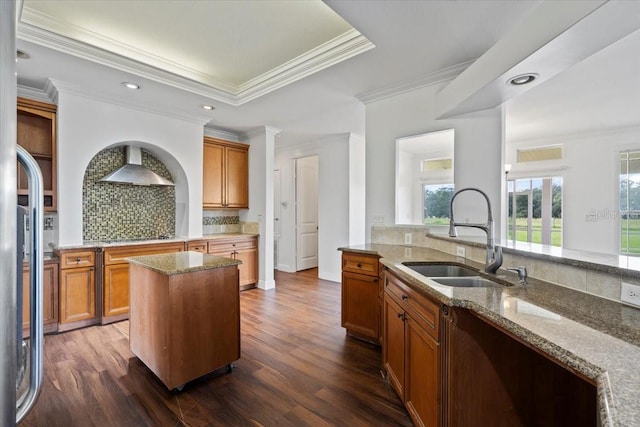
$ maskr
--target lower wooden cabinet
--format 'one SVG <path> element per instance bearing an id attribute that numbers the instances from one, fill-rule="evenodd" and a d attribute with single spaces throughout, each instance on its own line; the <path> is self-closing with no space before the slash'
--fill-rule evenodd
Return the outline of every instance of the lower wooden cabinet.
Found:
<path id="1" fill-rule="evenodd" d="M 62 331 L 97 323 L 95 259 L 95 250 L 65 250 L 58 252 L 60 260 L 59 318 L 59 330 Z"/>
<path id="2" fill-rule="evenodd" d="M 45 262 L 43 269 L 43 313 L 44 333 L 57 332 L 59 317 L 58 310 L 59 305 L 58 296 L 59 291 L 58 280 L 58 261 L 53 262 Z M 30 334 L 30 276 L 28 268 L 23 268 L 23 337 L 27 338 Z"/>
<path id="3" fill-rule="evenodd" d="M 377 344 L 381 344 L 382 326 L 382 283 L 380 279 L 383 275 L 379 266 L 379 256 L 367 253 L 343 251 L 342 260 L 342 289 L 341 324 L 347 331 L 349 335 Z"/>
<path id="4" fill-rule="evenodd" d="M 377 343 L 380 335 L 379 326 L 379 317 L 378 294 L 379 279 L 377 275 L 375 277 L 359 274 L 344 272 L 342 274 L 342 296 L 341 325 L 352 335 Z"/>
<path id="5" fill-rule="evenodd" d="M 441 358 L 439 340 L 440 310 L 438 305 L 411 289 L 388 271 L 385 276 L 383 351 L 383 365 L 391 384 L 403 401 L 415 426 L 438 426 L 441 419 L 441 405 L 442 387 L 440 375 Z"/>
<path id="6" fill-rule="evenodd" d="M 258 244 L 256 236 L 240 236 L 238 237 L 233 237 L 214 239 L 208 241 L 208 253 L 211 254 L 241 260 L 242 264 L 238 265 L 239 275 L 239 284 L 240 290 L 244 290 L 255 287 L 259 279 L 258 274 L 258 265 L 259 261 L 258 254 Z"/>
<path id="7" fill-rule="evenodd" d="M 166 243 L 108 247 L 104 249 L 104 260 L 102 294 L 102 310 L 101 323 L 106 324 L 121 320 L 127 319 L 129 314 L 129 264 L 125 259 L 130 257 L 166 253 L 180 252 L 184 250 L 185 246 L 183 242 L 170 242 Z"/>

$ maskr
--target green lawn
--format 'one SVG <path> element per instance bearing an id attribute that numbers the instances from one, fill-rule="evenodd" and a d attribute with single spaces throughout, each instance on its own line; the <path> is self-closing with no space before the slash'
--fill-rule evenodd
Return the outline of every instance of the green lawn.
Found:
<path id="1" fill-rule="evenodd" d="M 632 219 L 628 220 L 621 220 L 621 253 L 625 254 L 626 253 L 633 255 L 640 255 L 640 219 Z M 629 234 L 627 239 L 627 233 Z"/>

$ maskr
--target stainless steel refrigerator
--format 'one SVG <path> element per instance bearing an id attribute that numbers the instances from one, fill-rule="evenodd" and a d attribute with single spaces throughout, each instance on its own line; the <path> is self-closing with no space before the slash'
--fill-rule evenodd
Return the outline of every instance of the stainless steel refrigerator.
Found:
<path id="1" fill-rule="evenodd" d="M 42 176 L 37 164 L 30 155 L 16 144 L 17 123 L 16 110 L 16 97 L 17 87 L 15 59 L 16 55 L 16 2 L 12 0 L 1 0 L 0 5 L 0 369 L 0 426 L 14 425 L 26 415 L 37 399 L 42 379 L 43 336 L 42 331 L 43 314 L 42 301 L 43 253 L 42 243 L 43 201 Z M 29 241 L 30 295 L 30 338 L 25 342 L 22 338 L 22 318 L 19 308 L 21 304 L 22 280 L 21 276 L 25 237 Z M 29 206 L 27 210 L 17 209 L 17 168 L 18 162 L 23 166 L 29 181 Z M 30 230 L 24 235 L 20 231 L 25 230 L 24 223 L 27 218 Z M 22 383 L 23 376 L 27 384 Z"/>

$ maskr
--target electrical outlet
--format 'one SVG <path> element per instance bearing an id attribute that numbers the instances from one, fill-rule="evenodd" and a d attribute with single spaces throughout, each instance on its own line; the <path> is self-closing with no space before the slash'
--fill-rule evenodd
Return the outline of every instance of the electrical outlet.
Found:
<path id="1" fill-rule="evenodd" d="M 412 234 L 410 233 L 405 233 L 404 238 L 404 242 L 407 246 L 408 245 L 412 244 Z"/>
<path id="2" fill-rule="evenodd" d="M 466 256 L 466 251 L 465 247 L 456 246 L 456 256 L 465 258 Z"/>
<path id="3" fill-rule="evenodd" d="M 621 291 L 621 300 L 628 303 L 635 305 L 640 306 L 640 286 L 631 284 L 630 283 L 622 282 Z"/>

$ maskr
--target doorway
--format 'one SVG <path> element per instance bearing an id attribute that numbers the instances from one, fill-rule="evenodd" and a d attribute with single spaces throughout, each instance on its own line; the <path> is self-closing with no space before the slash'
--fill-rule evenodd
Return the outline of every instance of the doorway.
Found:
<path id="1" fill-rule="evenodd" d="M 318 156 L 310 156 L 296 159 L 295 163 L 296 229 L 296 271 L 299 271 L 318 267 L 318 165 L 319 161 Z"/>

